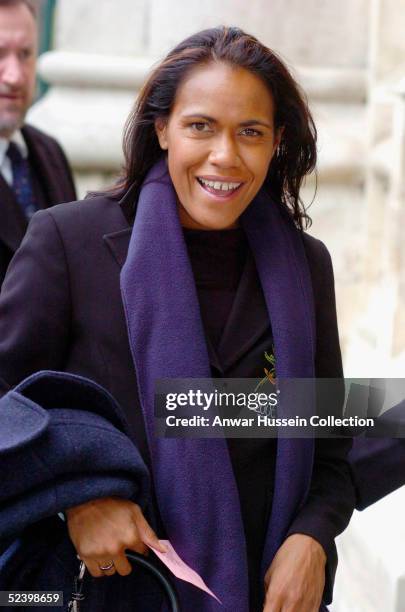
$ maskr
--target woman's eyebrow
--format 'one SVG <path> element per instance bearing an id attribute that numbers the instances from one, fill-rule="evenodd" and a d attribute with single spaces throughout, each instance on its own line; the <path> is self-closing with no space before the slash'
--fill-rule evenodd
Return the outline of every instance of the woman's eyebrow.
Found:
<path id="1" fill-rule="evenodd" d="M 247 127 L 255 125 L 261 125 L 270 129 L 273 127 L 268 123 L 259 119 L 252 118 L 252 119 L 247 120 L 240 123 L 239 126 L 243 127 Z M 215 118 L 208 116 L 204 114 L 196 113 L 192 113 L 182 116 L 186 119 L 190 119 L 195 118 L 203 119 L 211 123 L 219 123 Z"/>
<path id="2" fill-rule="evenodd" d="M 260 125 L 268 128 L 271 129 L 272 127 L 270 124 L 262 120 L 256 119 L 251 119 L 238 124 L 242 127 L 248 127 L 254 125 Z"/>
<path id="3" fill-rule="evenodd" d="M 185 115 L 183 115 L 183 118 L 188 119 L 192 119 L 192 118 L 196 119 L 197 118 L 206 120 L 212 123 L 217 123 L 217 120 L 212 117 L 203 114 L 196 112 L 198 113 L 193 113 Z"/>

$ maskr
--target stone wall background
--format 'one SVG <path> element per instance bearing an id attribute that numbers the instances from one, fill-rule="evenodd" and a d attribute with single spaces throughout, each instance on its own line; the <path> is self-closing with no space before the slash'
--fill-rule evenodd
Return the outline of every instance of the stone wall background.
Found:
<path id="1" fill-rule="evenodd" d="M 311 232 L 328 244 L 334 263 L 341 339 L 346 376 L 405 376 L 405 252 L 403 241 L 405 190 L 405 0 L 250 0 L 249 4 L 241 0 L 123 0 L 114 3 L 109 0 L 58 0 L 55 21 L 54 49 L 40 58 L 40 72 L 52 88 L 30 111 L 30 121 L 57 137 L 63 144 L 74 167 L 80 194 L 112 182 L 122 164 L 121 139 L 125 119 L 150 66 L 182 38 L 202 28 L 220 24 L 237 25 L 251 32 L 282 55 L 307 92 L 319 131 L 319 178 L 316 199 L 310 211 L 314 221 Z M 357 512 L 351 525 L 339 542 L 341 562 L 336 587 L 333 612 L 398 612 L 405 609 L 405 567 L 400 553 L 405 529 L 401 520 L 405 501 L 404 488 L 362 513 Z M 309 178 L 303 198 L 310 203 L 314 192 L 314 180 Z"/>

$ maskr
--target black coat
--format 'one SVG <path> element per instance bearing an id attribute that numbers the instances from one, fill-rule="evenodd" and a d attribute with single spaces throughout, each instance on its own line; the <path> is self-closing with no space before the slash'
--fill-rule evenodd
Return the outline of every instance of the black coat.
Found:
<path id="1" fill-rule="evenodd" d="M 102 196 L 38 212 L 32 220 L 25 238 L 11 265 L 4 284 L 0 302 L 0 387 L 3 393 L 33 372 L 45 369 L 60 370 L 82 375 L 104 386 L 122 406 L 130 423 L 132 435 L 146 463 L 150 467 L 142 414 L 137 392 L 136 377 L 130 351 L 120 291 L 120 271 L 126 257 L 131 233 L 130 200 L 124 197 L 120 204 L 112 198 Z M 346 456 L 351 444 L 349 440 L 317 440 L 313 486 L 307 502 L 294 521 L 289 533 L 306 533 L 320 540 L 328 554 L 327 587 L 326 601 L 330 599 L 336 565 L 336 556 L 333 540 L 348 524 L 354 505 L 354 496 Z M 339 377 L 343 375 L 337 328 L 333 276 L 329 254 L 321 242 L 305 234 L 303 238 L 312 278 L 316 312 L 316 375 L 322 377 Z M 241 283 L 235 299 L 238 307 L 233 309 L 233 320 L 228 326 L 229 336 L 222 346 L 221 360 L 223 375 L 229 377 L 261 376 L 256 364 L 263 365 L 263 352 L 268 349 L 268 315 L 260 320 L 260 309 L 256 309 L 259 297 L 251 292 L 248 283 Z M 210 349 L 211 366 L 218 369 L 217 355 Z"/>
<path id="2" fill-rule="evenodd" d="M 72 174 L 64 153 L 59 144 L 51 137 L 31 126 L 26 125 L 21 129 L 29 152 L 29 160 L 39 209 L 47 208 L 55 204 L 76 200 L 76 194 Z M 27 221 L 21 208 L 17 202 L 12 190 L 0 173 L 0 288 L 4 278 L 7 268 L 12 257 L 19 246 L 27 228 Z"/>

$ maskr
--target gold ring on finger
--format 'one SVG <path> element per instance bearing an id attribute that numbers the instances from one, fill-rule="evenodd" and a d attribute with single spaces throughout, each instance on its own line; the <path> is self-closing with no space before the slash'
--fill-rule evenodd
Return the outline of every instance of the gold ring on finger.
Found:
<path id="1" fill-rule="evenodd" d="M 98 564 L 99 569 L 102 571 L 107 571 L 112 569 L 113 567 L 114 569 L 114 563 L 112 559 L 111 561 L 107 563 L 102 565 Z"/>

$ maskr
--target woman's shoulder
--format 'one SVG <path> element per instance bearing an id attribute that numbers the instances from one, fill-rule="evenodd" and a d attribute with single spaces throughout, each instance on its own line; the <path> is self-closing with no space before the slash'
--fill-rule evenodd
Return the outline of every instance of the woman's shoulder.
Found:
<path id="1" fill-rule="evenodd" d="M 302 232 L 302 240 L 309 268 L 314 285 L 334 282 L 334 278 L 332 260 L 329 251 L 324 242 L 305 232 Z"/>
<path id="2" fill-rule="evenodd" d="M 323 260 L 330 260 L 330 255 L 329 251 L 324 242 L 317 238 L 303 231 L 301 234 L 305 251 L 308 258 L 312 260 L 321 258 Z"/>
<path id="3" fill-rule="evenodd" d="M 324 242 L 305 232 L 301 232 L 302 240 L 305 252 L 310 268 L 326 267 L 331 268 L 332 266 L 332 262 L 330 254 Z"/>
<path id="4" fill-rule="evenodd" d="M 82 232 L 89 232 L 97 234 L 101 233 L 104 234 L 112 233 L 130 227 L 120 206 L 119 201 L 109 196 L 101 195 L 99 196 L 89 197 L 82 200 L 59 204 L 37 214 L 48 215 L 52 220 L 62 234 L 69 233 L 73 230 L 76 234 Z"/>

